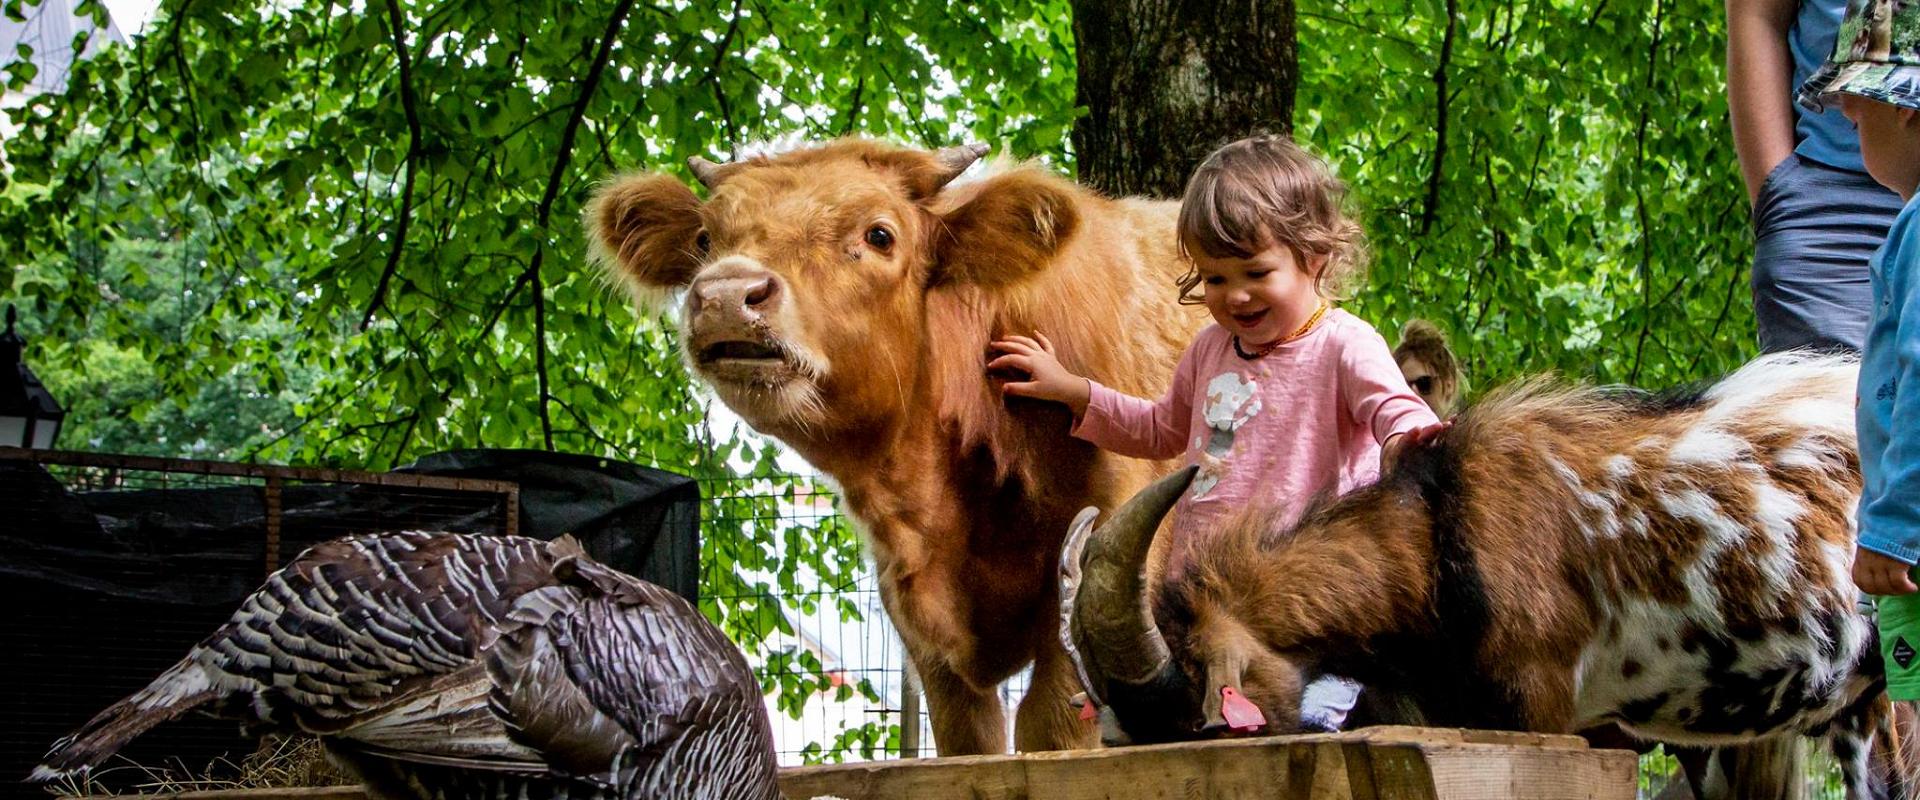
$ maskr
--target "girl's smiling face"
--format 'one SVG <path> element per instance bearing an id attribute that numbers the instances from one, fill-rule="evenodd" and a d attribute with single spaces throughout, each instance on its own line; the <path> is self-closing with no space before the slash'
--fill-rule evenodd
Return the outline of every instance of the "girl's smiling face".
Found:
<path id="1" fill-rule="evenodd" d="M 1321 300 L 1315 288 L 1314 276 L 1299 261 L 1291 249 L 1284 246 L 1270 246 L 1249 257 L 1213 257 L 1194 251 L 1193 259 L 1200 278 L 1205 304 L 1217 323 L 1239 338 L 1242 344 L 1250 347 L 1268 344 L 1297 330 L 1310 316 Z"/>

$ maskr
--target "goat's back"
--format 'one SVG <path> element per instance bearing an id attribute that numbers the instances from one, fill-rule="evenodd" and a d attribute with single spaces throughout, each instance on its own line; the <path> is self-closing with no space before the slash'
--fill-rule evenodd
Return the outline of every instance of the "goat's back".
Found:
<path id="1" fill-rule="evenodd" d="M 1803 730 L 1839 717 L 1869 686 L 1862 664 L 1877 673 L 1871 626 L 1856 611 L 1850 568 L 1861 479 L 1852 423 L 1857 363 L 1845 357 L 1781 354 L 1761 358 L 1714 384 L 1656 395 L 1618 389 L 1570 387 L 1536 379 L 1499 391 L 1465 414 L 1449 438 L 1462 497 L 1456 519 L 1435 521 L 1467 538 L 1486 597 L 1489 659 L 1519 683 L 1570 681 L 1571 720 L 1582 724 L 1614 719 L 1664 741 L 1733 741 L 1763 731 Z"/>

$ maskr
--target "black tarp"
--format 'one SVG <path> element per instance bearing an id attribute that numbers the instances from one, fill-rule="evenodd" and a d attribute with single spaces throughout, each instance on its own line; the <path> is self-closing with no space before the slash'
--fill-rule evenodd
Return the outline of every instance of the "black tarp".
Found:
<path id="1" fill-rule="evenodd" d="M 0 595 L 9 611 L 0 620 L 0 796 L 45 796 L 18 783 L 51 742 L 112 702 L 140 687 L 214 629 L 264 577 L 266 505 L 259 486 L 171 487 L 71 493 L 37 464 L 0 460 Z M 699 489 L 690 478 L 616 461 L 540 451 L 464 450 L 431 455 L 397 472 L 518 482 L 520 534 L 546 539 L 571 533 L 599 560 L 693 598 L 697 592 Z M 282 487 L 281 564 L 314 543 L 350 533 L 406 529 L 501 532 L 500 496 L 359 484 L 294 482 Z M 230 723 L 200 718 L 164 724 L 125 752 L 137 764 L 172 767 L 176 758 L 195 773 L 220 756 L 237 762 L 254 747 Z M 107 775 L 108 785 L 127 786 L 144 778 L 129 768 Z"/>

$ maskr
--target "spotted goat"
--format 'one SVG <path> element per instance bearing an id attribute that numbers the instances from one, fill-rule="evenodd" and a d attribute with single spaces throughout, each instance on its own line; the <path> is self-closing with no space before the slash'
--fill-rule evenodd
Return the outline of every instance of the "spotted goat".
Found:
<path id="1" fill-rule="evenodd" d="M 1907 796 L 1912 759 L 1896 758 L 1875 631 L 1849 578 L 1860 476 L 1853 429 L 1854 362 L 1789 354 L 1763 357 L 1710 387 L 1658 395 L 1529 379 L 1490 394 L 1433 442 L 1409 451 L 1373 486 L 1314 506 L 1292 530 L 1276 529 L 1255 509 L 1200 546 L 1189 574 L 1149 591 L 1147 556 L 1156 527 L 1192 473 L 1174 473 L 1141 493 L 1095 530 L 1091 509 L 1075 521 L 1067 544 L 1064 607 L 1068 643 L 1101 710 L 1109 742 L 1165 741 L 1227 734 L 1229 719 L 1265 719 L 1248 727 L 1278 734 L 1296 729 L 1302 688 L 1321 674 L 1348 675 L 1366 683 L 1375 714 L 1394 722 L 1567 733 L 1613 722 L 1648 741 L 1724 746 L 1799 732 L 1826 738 L 1843 769 L 1850 797 Z M 1242 713 L 1235 692 L 1261 713 Z M 1868 755 L 1877 733 L 1885 746 Z"/>

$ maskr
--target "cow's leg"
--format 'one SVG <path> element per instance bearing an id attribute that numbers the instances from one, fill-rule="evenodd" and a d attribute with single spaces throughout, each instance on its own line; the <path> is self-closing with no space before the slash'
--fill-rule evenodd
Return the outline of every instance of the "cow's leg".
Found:
<path id="1" fill-rule="evenodd" d="M 931 654 L 926 657 L 914 652 L 915 666 L 922 681 L 937 752 L 940 756 L 998 754 L 1006 752 L 1006 717 L 1004 705 L 996 691 L 978 689 L 954 671 L 945 659 L 938 654 Z"/>
<path id="2" fill-rule="evenodd" d="M 1082 749 L 1093 747 L 1097 741 L 1097 728 L 1092 721 L 1079 719 L 1079 710 L 1070 704 L 1070 699 L 1083 688 L 1070 659 L 1060 645 L 1056 642 L 1038 645 L 1029 690 L 1017 709 L 1015 728 L 1015 745 L 1017 750 L 1025 752 L 1045 750 Z"/>

